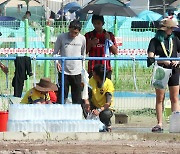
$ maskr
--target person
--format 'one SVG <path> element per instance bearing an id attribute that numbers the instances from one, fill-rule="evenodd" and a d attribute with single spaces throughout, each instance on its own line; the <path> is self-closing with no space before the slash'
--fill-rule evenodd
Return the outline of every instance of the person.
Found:
<path id="1" fill-rule="evenodd" d="M 80 57 L 83 55 L 85 55 L 86 47 L 86 40 L 84 36 L 80 34 L 80 33 L 82 26 L 82 25 L 79 20 L 74 20 L 70 22 L 69 28 L 69 32 L 61 34 L 58 36 L 56 41 L 53 55 L 56 54 L 58 54 L 63 57 Z M 65 61 L 64 82 L 64 95 L 65 100 L 68 98 L 69 86 L 71 86 L 72 103 L 75 104 L 81 104 L 82 99 L 81 94 L 82 89 L 81 86 L 81 80 L 82 62 L 79 60 L 67 60 Z M 62 75 L 61 70 L 61 66 L 60 62 L 62 62 L 61 61 L 57 62 L 57 68 L 59 72 L 59 85 L 61 86 L 61 77 Z M 58 102 L 61 103 L 61 87 L 58 90 Z"/>
<path id="2" fill-rule="evenodd" d="M 92 31 L 85 34 L 87 45 L 86 52 L 89 56 L 90 57 L 105 57 L 104 46 L 106 38 L 107 39 L 109 39 L 112 45 L 110 48 L 110 52 L 114 54 L 117 54 L 118 52 L 116 43 L 114 35 L 110 32 L 109 32 L 104 29 L 103 30 L 104 21 L 104 17 L 102 16 L 97 15 L 93 15 L 92 18 L 92 23 L 95 29 Z M 96 64 L 103 64 L 106 62 L 103 60 L 90 60 L 88 63 L 88 68 L 89 78 L 93 77 L 92 76 L 93 68 Z M 111 78 L 112 70 L 109 59 L 108 61 L 107 59 L 106 63 L 107 69 L 107 76 L 110 80 Z"/>
<path id="3" fill-rule="evenodd" d="M 104 72 L 104 65 L 102 64 L 96 64 L 93 69 L 93 76 L 90 78 L 89 83 L 92 89 L 89 89 L 89 101 L 85 100 L 85 110 L 88 114 L 91 110 L 94 115 L 99 116 L 101 122 L 106 126 L 106 130 L 109 131 L 111 131 L 111 118 L 113 115 L 113 104 L 114 106 L 113 99 L 114 87 L 112 82 L 110 79 L 106 78 L 104 83 L 103 84 Z"/>
<path id="4" fill-rule="evenodd" d="M 30 20 L 31 14 L 31 12 L 30 11 L 26 11 L 26 12 L 22 19 L 24 21 L 26 19 Z"/>
<path id="5" fill-rule="evenodd" d="M 0 67 L 2 71 L 6 74 L 8 73 L 8 67 L 7 67 L 2 63 L 0 61 Z"/>
<path id="6" fill-rule="evenodd" d="M 50 78 L 41 78 L 39 83 L 37 83 L 35 87 L 29 90 L 25 95 L 21 101 L 22 104 L 52 104 L 51 99 L 49 93 L 51 91 L 56 91 L 58 90 L 57 86 L 53 83 L 51 82 Z"/>
<path id="7" fill-rule="evenodd" d="M 164 57 L 177 57 L 177 52 L 180 52 L 180 40 L 175 36 L 174 36 L 172 32 L 174 27 L 176 27 L 176 23 L 173 20 L 166 18 L 161 21 L 160 22 L 159 27 L 156 34 L 154 38 L 152 38 L 149 44 L 148 51 L 148 56 L 147 63 L 149 67 L 155 60 L 154 59 L 155 56 Z M 179 91 L 179 72 L 177 68 L 177 66 L 178 62 L 176 61 L 167 60 L 165 61 L 158 61 L 157 64 L 163 67 L 169 69 L 173 68 L 172 72 L 172 76 L 170 77 L 168 82 L 169 90 L 171 105 L 171 110 L 174 111 L 179 111 L 178 97 Z M 152 128 L 152 131 L 155 132 L 161 131 L 163 130 L 162 125 L 162 113 L 163 109 L 162 109 L 165 96 L 165 89 L 159 89 L 155 88 L 156 94 L 156 107 L 157 121 L 157 125 Z"/>
<path id="8" fill-rule="evenodd" d="M 167 18 L 172 19 L 177 26 L 179 24 L 177 18 L 176 20 L 175 14 L 173 10 L 168 10 L 168 14 Z"/>

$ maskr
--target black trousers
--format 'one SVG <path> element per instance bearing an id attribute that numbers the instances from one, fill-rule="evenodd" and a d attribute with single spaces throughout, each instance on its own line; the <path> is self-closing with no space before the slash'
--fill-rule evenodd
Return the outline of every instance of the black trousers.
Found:
<path id="1" fill-rule="evenodd" d="M 65 101 L 68 97 L 69 89 L 70 85 L 71 87 L 72 103 L 75 104 L 81 104 L 82 99 L 81 94 L 82 90 L 81 81 L 81 74 L 78 75 L 64 75 L 64 99 Z M 62 81 L 61 79 L 62 75 L 63 74 L 59 73 L 59 83 L 60 87 L 58 89 L 58 95 L 57 100 L 58 98 L 58 103 L 62 103 L 61 99 L 62 93 L 62 89 L 61 85 Z"/>

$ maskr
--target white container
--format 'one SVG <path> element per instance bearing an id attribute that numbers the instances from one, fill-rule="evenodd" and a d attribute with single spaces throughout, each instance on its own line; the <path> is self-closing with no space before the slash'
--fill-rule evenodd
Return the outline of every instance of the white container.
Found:
<path id="1" fill-rule="evenodd" d="M 173 112 L 171 116 L 170 117 L 170 127 L 169 131 L 172 133 L 180 133 L 180 112 L 175 112 L 177 111 Z"/>
<path id="2" fill-rule="evenodd" d="M 81 105 L 73 104 L 67 104 L 63 105 L 57 104 L 58 105 L 53 104 L 53 105 L 48 104 L 42 105 L 44 104 L 11 104 L 9 108 L 9 120 L 82 120 L 82 110 Z"/>

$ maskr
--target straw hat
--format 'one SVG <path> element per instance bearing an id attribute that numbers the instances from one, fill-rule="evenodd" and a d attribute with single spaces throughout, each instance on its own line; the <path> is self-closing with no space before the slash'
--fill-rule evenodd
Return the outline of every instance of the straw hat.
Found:
<path id="1" fill-rule="evenodd" d="M 169 28 L 174 28 L 178 27 L 176 23 L 171 19 L 167 18 L 164 19 L 160 21 L 158 30 L 163 30 L 164 31 L 168 29 Z"/>
<path id="2" fill-rule="evenodd" d="M 57 91 L 58 90 L 57 86 L 53 83 L 51 82 L 50 78 L 41 78 L 39 83 L 37 83 L 35 88 L 36 90 L 44 92 L 49 91 Z"/>

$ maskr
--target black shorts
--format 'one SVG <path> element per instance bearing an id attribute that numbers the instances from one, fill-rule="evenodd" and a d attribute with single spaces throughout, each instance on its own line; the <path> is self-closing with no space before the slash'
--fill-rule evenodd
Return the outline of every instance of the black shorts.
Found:
<path id="1" fill-rule="evenodd" d="M 178 86 L 179 84 L 179 69 L 174 69 L 172 72 L 172 76 L 170 77 L 168 82 L 168 86 Z"/>

